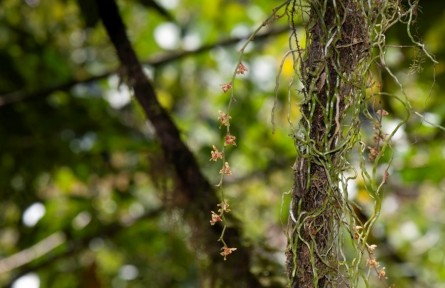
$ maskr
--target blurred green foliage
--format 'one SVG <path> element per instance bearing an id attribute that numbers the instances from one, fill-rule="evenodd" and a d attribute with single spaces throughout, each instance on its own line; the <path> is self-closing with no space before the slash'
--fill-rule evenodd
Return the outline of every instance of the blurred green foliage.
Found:
<path id="1" fill-rule="evenodd" d="M 93 1 L 53 0 L 2 0 L 0 7 L 0 261 L 35 244 L 56 232 L 63 232 L 66 242 L 22 267 L 0 274 L 0 286 L 8 286 L 15 279 L 28 273 L 37 273 L 42 287 L 199 287 L 200 256 L 189 245 L 190 228 L 182 221 L 182 212 L 171 208 L 175 193 L 168 168 L 163 165 L 162 153 L 152 129 L 128 89 L 115 73 L 96 81 L 83 82 L 87 78 L 118 70 L 118 61 L 98 18 Z M 292 65 L 285 61 L 277 97 L 276 130 L 273 135 L 270 114 L 274 101 L 273 88 L 282 57 L 289 47 L 286 33 L 250 44 L 244 60 L 250 72 L 236 82 L 236 102 L 232 110 L 232 132 L 237 138 L 237 148 L 228 156 L 235 175 L 227 178 L 226 191 L 234 213 L 243 220 L 244 237 L 258 252 L 257 273 L 266 275 L 269 268 L 276 275 L 284 275 L 284 252 L 286 241 L 283 231 L 287 215 L 288 199 L 285 193 L 292 188 L 293 141 L 287 118 L 289 112 L 294 123 L 298 118 L 298 98 L 287 99 L 287 86 L 292 77 Z M 445 231 L 444 132 L 413 115 L 393 142 L 394 161 L 380 219 L 373 236 L 379 248 L 377 257 L 386 268 L 389 282 L 401 287 L 441 287 L 445 281 Z M 134 47 L 142 62 L 175 52 L 193 49 L 225 38 L 246 35 L 257 27 L 279 2 L 263 0 L 253 1 L 130 0 L 118 2 Z M 238 55 L 239 45 L 216 47 L 208 52 L 198 53 L 164 65 L 146 66 L 162 104 L 171 114 L 182 133 L 183 139 L 195 154 L 206 176 L 217 184 L 219 169 L 209 161 L 211 144 L 220 144 L 222 132 L 218 129 L 217 112 L 225 109 L 229 97 L 220 90 L 220 85 L 230 80 Z M 415 109 L 433 123 L 445 126 L 445 102 L 441 94 L 445 90 L 444 33 L 445 3 L 420 2 L 417 33 L 440 62 L 434 67 L 427 62 L 412 74 L 412 63 L 417 59 L 416 49 L 395 47 L 388 55 L 391 68 L 402 81 Z M 378 99 L 391 114 L 387 127 L 404 116 L 404 112 L 393 98 Z M 388 36 L 388 42 L 397 45 L 408 44 L 401 27 L 393 27 Z M 358 178 L 355 200 L 365 208 L 373 202 L 363 191 Z M 381 79 L 384 90 L 397 91 L 396 83 L 384 74 Z M 283 264 L 279 267 L 261 267 L 261 257 L 272 258 Z M 45 93 L 36 93 L 68 82 L 73 81 L 78 84 Z M 34 203 L 44 204 L 43 218 L 39 218 Z M 273 26 L 288 25 L 283 17 Z"/>

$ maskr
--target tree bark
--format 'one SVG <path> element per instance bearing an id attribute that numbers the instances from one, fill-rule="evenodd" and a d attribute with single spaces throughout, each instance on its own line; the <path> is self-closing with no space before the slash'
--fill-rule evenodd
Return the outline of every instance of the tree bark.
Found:
<path id="1" fill-rule="evenodd" d="M 342 287 L 348 284 L 340 270 L 337 248 L 340 222 L 345 201 L 338 188 L 340 159 L 339 155 L 343 121 L 346 112 L 353 104 L 358 94 L 352 75 L 359 65 L 369 54 L 369 44 L 367 22 L 355 0 L 312 0 L 310 4 L 310 15 L 307 27 L 307 35 L 308 43 L 302 59 L 300 73 L 304 87 L 303 92 L 305 98 L 301 108 L 302 118 L 299 125 L 300 135 L 295 135 L 297 151 L 297 155 L 294 167 L 295 176 L 292 197 L 291 216 L 289 220 L 289 241 L 287 255 L 287 266 L 291 287 Z"/>

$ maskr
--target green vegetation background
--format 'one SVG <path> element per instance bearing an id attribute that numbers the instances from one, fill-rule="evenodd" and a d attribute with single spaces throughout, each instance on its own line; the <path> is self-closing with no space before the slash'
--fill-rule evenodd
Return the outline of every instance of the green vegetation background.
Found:
<path id="1" fill-rule="evenodd" d="M 0 8 L 0 269 L 7 258 L 58 232 L 64 233 L 65 242 L 29 263 L 0 275 L 0 286 L 10 285 L 15 277 L 29 273 L 37 273 L 41 287 L 194 287 L 199 286 L 200 258 L 188 243 L 190 229 L 182 220 L 182 212 L 173 208 L 177 197 L 168 168 L 164 165 L 157 139 L 125 84 L 119 85 L 118 61 L 94 9 L 94 1 L 50 0 L 2 0 Z M 288 113 L 294 126 L 298 119 L 298 96 L 292 94 L 290 104 L 287 98 L 287 86 L 292 77 L 292 63 L 284 62 L 277 101 L 276 130 L 273 135 L 270 116 L 274 100 L 274 86 L 281 59 L 288 49 L 288 34 L 282 33 L 250 44 L 244 62 L 250 71 L 236 82 L 236 102 L 233 107 L 231 132 L 237 137 L 237 147 L 228 155 L 234 174 L 228 177 L 225 190 L 234 213 L 242 219 L 244 237 L 259 256 L 253 268 L 257 273 L 279 275 L 284 282 L 284 249 L 287 242 L 282 231 L 287 217 L 288 200 L 285 193 L 292 188 L 292 167 L 294 152 Z M 371 241 L 379 246 L 377 258 L 387 270 L 388 282 L 400 287 L 443 287 L 445 280 L 445 229 L 444 132 L 413 116 L 393 141 L 393 162 L 382 212 Z M 279 3 L 275 1 L 170 0 L 158 1 L 163 9 L 155 8 L 150 0 L 117 1 L 134 47 L 142 62 L 155 63 L 174 53 L 194 49 L 232 37 L 246 36 L 258 26 Z M 170 112 L 190 149 L 195 153 L 203 171 L 211 181 L 217 183 L 219 167 L 209 161 L 212 144 L 220 145 L 224 131 L 218 129 L 218 110 L 225 110 L 229 96 L 221 91 L 220 84 L 229 82 L 237 61 L 240 43 L 232 45 L 222 45 L 159 65 L 146 65 L 162 104 Z M 420 1 L 416 33 L 440 63 L 434 67 L 421 59 L 416 49 L 396 47 L 409 43 L 402 26 L 390 29 L 387 39 L 394 47 L 388 49 L 387 62 L 402 82 L 414 108 L 425 115 L 427 120 L 445 126 L 445 66 L 443 62 L 445 55 L 445 2 Z M 386 97 L 370 103 L 388 110 L 391 115 L 383 127 L 391 128 L 405 113 L 392 98 Z M 355 200 L 366 214 L 372 202 L 358 180 L 351 186 Z M 398 93 L 396 83 L 383 73 L 380 81 L 384 90 Z M 263 267 L 261 256 L 282 264 L 275 267 Z M 277 28 L 288 25 L 284 17 L 272 25 Z M 372 133 L 371 126 L 364 121 L 364 135 Z M 43 217 L 34 223 L 36 211 L 44 211 Z"/>

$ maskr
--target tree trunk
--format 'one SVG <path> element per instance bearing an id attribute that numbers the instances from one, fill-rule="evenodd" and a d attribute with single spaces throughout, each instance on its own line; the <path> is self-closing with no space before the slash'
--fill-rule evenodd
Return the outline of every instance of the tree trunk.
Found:
<path id="1" fill-rule="evenodd" d="M 294 167 L 294 184 L 289 225 L 289 238 L 287 256 L 287 271 L 292 287 L 338 287 L 347 286 L 347 280 L 343 275 L 339 261 L 338 236 L 346 200 L 339 189 L 339 178 L 344 160 L 342 152 L 348 149 L 343 141 L 345 137 L 343 129 L 346 115 L 362 96 L 360 92 L 362 80 L 356 71 L 369 57 L 369 40 L 366 14 L 355 0 L 312 0 L 310 4 L 310 15 L 307 27 L 307 46 L 303 56 L 300 51 L 301 67 L 299 72 L 303 87 L 304 101 L 301 107 L 302 118 L 299 123 L 298 134 L 294 135 L 297 151 L 297 155 Z"/>

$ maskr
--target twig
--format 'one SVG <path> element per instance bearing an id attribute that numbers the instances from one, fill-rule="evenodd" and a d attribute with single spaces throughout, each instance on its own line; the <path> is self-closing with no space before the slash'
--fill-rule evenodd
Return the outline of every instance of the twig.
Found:
<path id="1" fill-rule="evenodd" d="M 108 71 L 101 74 L 81 79 L 72 79 L 60 84 L 45 88 L 41 90 L 30 92 L 22 90 L 0 95 L 0 107 L 23 101 L 28 101 L 30 100 L 44 98 L 57 91 L 63 91 L 68 90 L 79 84 L 85 84 L 94 82 L 108 77 L 118 72 L 116 68 L 115 70 Z M 236 44 L 241 41 L 246 39 L 249 37 L 234 37 L 232 38 L 224 39 L 211 44 L 204 45 L 198 48 L 192 50 L 173 52 L 165 55 L 157 56 L 152 59 L 143 62 L 143 64 L 155 67 L 160 67 L 175 61 L 206 52 L 218 47 L 222 47 Z M 279 27 L 259 34 L 255 37 L 255 41 L 267 39 L 267 38 L 281 34 L 288 31 L 288 27 Z"/>

